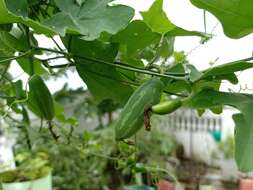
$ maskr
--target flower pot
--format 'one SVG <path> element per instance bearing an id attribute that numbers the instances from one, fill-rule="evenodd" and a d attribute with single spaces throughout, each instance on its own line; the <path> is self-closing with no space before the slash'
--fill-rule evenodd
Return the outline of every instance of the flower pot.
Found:
<path id="1" fill-rule="evenodd" d="M 252 190 L 253 188 L 253 180 L 251 179 L 240 179 L 240 185 L 239 190 Z"/>
<path id="2" fill-rule="evenodd" d="M 52 190 L 52 177 L 50 173 L 48 176 L 41 178 L 36 180 L 23 182 L 7 183 L 2 183 L 2 190 Z"/>
<path id="3" fill-rule="evenodd" d="M 160 180 L 158 184 L 158 190 L 174 190 L 174 187 L 172 183 L 168 181 L 164 180 Z"/>

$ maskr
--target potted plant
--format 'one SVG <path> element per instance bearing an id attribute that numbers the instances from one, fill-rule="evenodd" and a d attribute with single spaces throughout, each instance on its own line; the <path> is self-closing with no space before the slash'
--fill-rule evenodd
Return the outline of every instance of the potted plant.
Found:
<path id="1" fill-rule="evenodd" d="M 46 154 L 41 152 L 40 152 L 35 155 L 34 155 L 30 153 L 25 153 L 19 154 L 16 156 L 16 160 L 17 168 L 13 170 L 6 171 L 0 174 L 0 179 L 2 187 L 3 190 L 52 190 L 52 186 L 51 171 L 50 167 L 48 165 L 48 158 Z"/>

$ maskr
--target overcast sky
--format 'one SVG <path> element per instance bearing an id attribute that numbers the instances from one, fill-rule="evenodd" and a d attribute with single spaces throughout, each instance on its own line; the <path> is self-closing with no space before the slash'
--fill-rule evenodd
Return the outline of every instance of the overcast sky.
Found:
<path id="1" fill-rule="evenodd" d="M 247 36 L 239 40 L 234 40 L 224 36 L 221 26 L 217 19 L 210 14 L 207 14 L 207 32 L 210 33 L 213 31 L 214 36 L 210 41 L 205 44 L 200 46 L 193 51 L 192 50 L 199 45 L 199 38 L 195 37 L 180 37 L 176 39 L 175 46 L 176 51 L 192 52 L 188 55 L 188 60 L 198 68 L 201 70 L 209 67 L 209 62 L 217 60 L 216 65 L 252 56 L 253 46 L 253 35 Z M 178 26 L 188 30 L 193 30 L 204 31 L 203 16 L 203 11 L 193 6 L 189 0 L 164 0 L 164 9 L 173 23 Z M 66 79 L 61 79 L 57 81 L 49 81 L 48 84 L 51 91 L 53 92 L 61 88 L 67 80 L 72 88 L 76 88 L 85 85 L 76 73 L 68 72 L 70 78 Z M 132 6 L 136 11 L 136 19 L 140 18 L 139 11 L 147 10 L 153 2 L 153 0 L 119 0 L 115 2 Z M 248 87 L 253 89 L 253 70 L 245 71 L 239 74 L 240 84 L 244 89 L 246 84 Z M 11 66 L 11 72 L 14 76 L 18 76 L 25 81 L 27 78 L 26 74 L 22 74 L 22 70 L 16 65 Z M 229 84 L 226 81 L 222 86 L 223 91 L 231 88 L 235 91 L 240 90 L 239 85 L 235 86 Z M 46 41 L 44 39 L 39 41 L 41 46 L 49 47 L 53 45 L 51 41 Z"/>

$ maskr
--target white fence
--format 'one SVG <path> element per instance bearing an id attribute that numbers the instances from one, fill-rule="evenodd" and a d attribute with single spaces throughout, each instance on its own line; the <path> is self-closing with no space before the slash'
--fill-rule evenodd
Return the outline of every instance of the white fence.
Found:
<path id="1" fill-rule="evenodd" d="M 162 125 L 167 128 L 168 132 L 173 134 L 178 142 L 182 144 L 184 148 L 185 157 L 192 158 L 198 160 L 203 161 L 211 165 L 213 164 L 212 154 L 217 148 L 217 141 L 226 139 L 225 138 L 230 135 L 233 135 L 234 129 L 234 124 L 231 116 L 236 111 L 229 109 L 225 109 L 222 114 L 219 115 L 211 113 L 210 111 L 205 112 L 200 118 L 196 111 L 188 109 L 181 109 L 168 116 L 170 118 L 162 119 L 160 120 L 159 125 Z"/>

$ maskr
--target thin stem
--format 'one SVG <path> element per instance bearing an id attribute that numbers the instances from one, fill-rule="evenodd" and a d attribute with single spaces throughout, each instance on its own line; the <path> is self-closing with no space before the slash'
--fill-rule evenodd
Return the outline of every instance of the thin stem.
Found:
<path id="1" fill-rule="evenodd" d="M 55 134 L 55 132 L 53 130 L 53 126 L 52 121 L 48 121 L 48 124 L 49 130 L 52 136 L 57 143 L 59 136 Z"/>
<path id="2" fill-rule="evenodd" d="M 3 59 L 14 57 L 12 56 L 0 56 L 0 59 L 5 58 Z"/>
<path id="3" fill-rule="evenodd" d="M 31 36 L 29 27 L 25 26 L 27 40 L 28 46 L 30 50 L 32 49 L 31 42 Z M 29 54 L 29 58 L 30 70 L 32 76 L 34 73 L 34 58 L 32 54 L 30 56 Z"/>
<path id="4" fill-rule="evenodd" d="M 32 145 L 30 137 L 28 127 L 27 129 L 28 126 L 27 125 L 23 125 L 22 127 L 25 134 L 26 142 L 29 150 L 33 149 L 32 148 Z"/>
<path id="5" fill-rule="evenodd" d="M 31 52 L 31 50 L 28 50 L 28 51 L 24 53 L 17 56 L 15 56 L 2 60 L 0 60 L 0 63 L 3 63 L 18 59 L 19 58 L 25 57 L 26 56 L 30 54 Z"/>
<path id="6" fill-rule="evenodd" d="M 245 62 L 253 60 L 253 56 L 239 60 L 227 63 L 227 64 L 232 63 Z"/>
<path id="7" fill-rule="evenodd" d="M 58 65 L 49 65 L 44 62 L 41 63 L 46 67 L 51 69 L 64 68 L 72 66 L 75 66 L 75 64 L 70 63 Z"/>
<path id="8" fill-rule="evenodd" d="M 57 57 L 53 57 L 45 59 L 40 59 L 40 61 L 45 61 L 43 62 L 48 61 L 49 61 L 57 59 L 66 58 L 65 56 L 55 56 Z"/>
<path id="9" fill-rule="evenodd" d="M 60 51 L 64 51 L 63 50 L 53 37 L 51 37 L 51 39 Z"/>
<path id="10" fill-rule="evenodd" d="M 206 11 L 204 9 L 203 13 L 204 21 L 204 27 L 205 35 L 207 33 L 206 20 Z"/>
<path id="11" fill-rule="evenodd" d="M 70 130 L 67 137 L 67 144 L 69 145 L 71 142 L 71 138 L 74 131 L 74 128 L 71 124 L 70 129 Z"/>
<path id="12" fill-rule="evenodd" d="M 89 58 L 85 58 L 81 56 L 76 56 L 76 57 L 87 60 L 97 62 L 95 63 L 99 63 L 114 67 L 121 69 L 135 72 L 145 74 L 161 77 L 165 78 L 169 78 L 179 80 L 185 80 L 185 77 L 179 77 L 171 75 L 162 74 L 155 72 L 147 70 L 139 69 L 123 65 L 121 65 L 113 63 L 103 61 Z"/>
<path id="13" fill-rule="evenodd" d="M 87 72 L 90 72 L 99 76 L 102 77 L 112 80 L 115 80 L 123 84 L 137 86 L 141 85 L 133 81 L 128 77 L 124 75 L 124 73 L 119 72 L 123 75 L 129 79 L 130 81 L 117 80 L 113 78 L 106 75 L 103 75 L 103 74 L 92 71 L 88 71 L 87 69 Z M 69 65 L 70 66 L 74 66 L 74 64 L 63 64 L 61 65 L 53 65 L 55 66 L 44 65 L 45 67 L 56 68 L 64 68 Z M 181 97 L 187 97 L 187 95 L 175 93 L 164 90 L 163 92 L 167 94 L 173 95 Z"/>
<path id="14" fill-rule="evenodd" d="M 153 65 L 160 57 L 161 48 L 163 44 L 164 39 L 164 35 L 162 35 L 158 45 L 156 49 L 156 53 L 154 57 L 148 64 L 146 67 L 149 68 L 151 68 Z"/>
<path id="15" fill-rule="evenodd" d="M 176 79 L 177 80 L 185 80 L 185 77 L 183 77 L 175 76 L 174 73 L 168 74 L 163 74 L 156 72 L 147 70 L 144 68 L 138 68 L 130 66 L 126 64 L 121 64 L 123 63 L 115 62 L 118 64 L 108 62 L 101 60 L 96 59 L 82 56 L 76 55 L 72 55 L 72 56 L 77 58 L 86 60 L 91 61 L 98 63 L 103 64 L 110 66 L 119 68 L 120 69 L 127 70 L 140 73 L 156 76 L 160 77 Z M 54 53 L 61 54 L 68 56 L 70 56 L 70 54 L 65 52 L 63 52 L 56 50 L 45 48 L 35 47 L 35 49 L 41 49 L 39 50 L 49 51 Z"/>
<path id="16" fill-rule="evenodd" d="M 5 75 L 7 72 L 9 68 L 10 64 L 7 64 L 2 73 L 1 74 L 0 82 L 2 82 L 3 78 L 4 80 Z"/>
<path id="17" fill-rule="evenodd" d="M 36 50 L 39 50 L 46 51 L 58 54 L 60 54 L 68 56 L 69 54 L 66 52 L 53 49 L 46 48 L 40 47 L 32 47 Z"/>
<path id="18" fill-rule="evenodd" d="M 189 97 L 187 95 L 176 93 L 171 92 L 164 90 L 163 92 L 170 95 L 173 95 L 181 97 Z"/>

